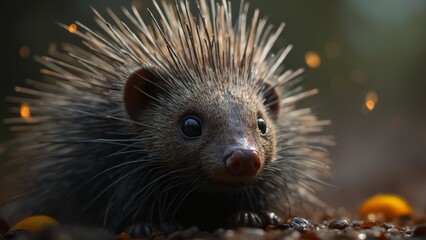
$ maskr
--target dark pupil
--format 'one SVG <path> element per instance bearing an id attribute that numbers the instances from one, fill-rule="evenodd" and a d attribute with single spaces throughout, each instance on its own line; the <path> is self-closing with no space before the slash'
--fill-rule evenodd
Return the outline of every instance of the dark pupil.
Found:
<path id="1" fill-rule="evenodd" d="M 261 132 L 261 134 L 264 134 L 262 135 L 266 134 L 267 128 L 265 120 L 262 118 L 258 118 L 257 123 L 258 123 L 258 127 Z"/>
<path id="2" fill-rule="evenodd" d="M 186 137 L 196 137 L 201 136 L 201 126 L 198 120 L 194 118 L 188 118 L 184 119 L 181 126 L 182 132 Z"/>

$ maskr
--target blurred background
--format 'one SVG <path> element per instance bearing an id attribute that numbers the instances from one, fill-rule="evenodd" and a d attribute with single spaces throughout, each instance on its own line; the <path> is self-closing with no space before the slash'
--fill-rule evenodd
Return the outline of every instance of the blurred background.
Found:
<path id="1" fill-rule="evenodd" d="M 426 0 L 384 0 L 368 1 L 346 0 L 320 1 L 313 0 L 285 1 L 257 1 L 249 1 L 251 5 L 260 8 L 262 16 L 269 15 L 269 22 L 278 25 L 281 21 L 287 24 L 284 33 L 276 46 L 282 47 L 288 44 L 294 44 L 294 49 L 285 62 L 288 68 L 306 67 L 304 86 L 308 89 L 319 88 L 320 94 L 303 102 L 302 106 L 311 106 L 321 119 L 332 119 L 333 124 L 326 129 L 327 134 L 335 135 L 338 144 L 329 150 L 334 161 L 332 168 L 334 176 L 331 182 L 342 190 L 326 189 L 320 196 L 334 208 L 343 207 L 355 214 L 361 201 L 375 193 L 396 193 L 402 195 L 421 214 L 426 214 Z M 11 106 L 4 97 L 14 95 L 14 85 L 24 85 L 25 78 L 40 79 L 40 64 L 34 61 L 33 56 L 46 54 L 60 46 L 62 41 L 78 42 L 77 38 L 54 24 L 60 22 L 69 25 L 77 20 L 94 27 L 90 5 L 104 13 L 105 6 L 121 13 L 120 7 L 134 5 L 143 13 L 147 13 L 146 8 L 153 8 L 151 1 L 139 0 L 106 1 L 102 0 L 82 0 L 66 1 L 44 0 L 32 1 L 16 0 L 12 1 L 1 1 L 1 38 L 0 119 L 17 116 L 9 111 Z M 0 143 L 13 137 L 7 125 L 0 122 Z M 235 11 L 239 5 L 238 0 L 232 1 Z"/>

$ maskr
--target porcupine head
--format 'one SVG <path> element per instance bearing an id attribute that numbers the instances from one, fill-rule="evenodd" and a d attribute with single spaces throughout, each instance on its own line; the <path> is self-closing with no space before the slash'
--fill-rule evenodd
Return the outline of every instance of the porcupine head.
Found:
<path id="1" fill-rule="evenodd" d="M 97 28 L 90 28 L 76 21 L 77 30 L 71 34 L 81 39 L 83 44 L 75 45 L 64 43 L 62 51 L 37 59 L 45 66 L 41 72 L 47 77 L 42 81 L 29 81 L 30 87 L 16 89 L 25 94 L 32 111 L 31 122 L 26 122 L 8 148 L 11 161 L 22 167 L 12 173 L 21 182 L 13 201 L 16 214 L 48 214 L 64 222 L 85 222 L 119 228 L 135 222 L 154 223 L 177 222 L 186 225 L 196 225 L 211 229 L 229 224 L 233 226 L 245 225 L 261 227 L 269 223 L 266 212 L 286 217 L 296 202 L 319 203 L 315 196 L 316 185 L 327 175 L 327 155 L 321 146 L 331 143 L 329 138 L 317 134 L 328 121 L 320 121 L 307 109 L 297 109 L 295 103 L 317 91 L 303 91 L 297 85 L 301 70 L 286 70 L 282 63 L 292 46 L 275 51 L 274 46 L 285 25 L 276 27 L 268 24 L 265 18 L 260 18 L 259 11 L 249 14 L 248 4 L 240 4 L 237 17 L 232 17 L 231 3 L 200 1 L 195 3 L 186 1 L 155 3 L 156 12 L 147 11 L 142 15 L 150 17 L 150 24 L 146 24 L 136 8 L 124 9 L 125 21 L 108 9 L 109 18 L 104 18 L 94 9 Z M 11 119 L 12 126 L 25 123 Z"/>

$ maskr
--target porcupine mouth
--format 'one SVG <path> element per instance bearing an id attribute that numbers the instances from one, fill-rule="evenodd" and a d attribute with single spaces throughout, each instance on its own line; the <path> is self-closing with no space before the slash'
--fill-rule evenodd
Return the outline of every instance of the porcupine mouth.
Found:
<path id="1" fill-rule="evenodd" d="M 207 191 L 228 192 L 232 193 L 236 192 L 240 192 L 248 189 L 252 187 L 257 180 L 257 178 L 246 178 L 248 179 L 244 179 L 244 181 L 238 180 L 240 181 L 230 181 L 227 179 L 210 179 L 211 184 L 209 184 L 206 188 Z"/>

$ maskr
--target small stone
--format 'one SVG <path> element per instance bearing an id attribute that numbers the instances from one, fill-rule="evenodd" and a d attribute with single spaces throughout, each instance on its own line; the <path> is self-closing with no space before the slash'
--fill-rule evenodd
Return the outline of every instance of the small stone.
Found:
<path id="1" fill-rule="evenodd" d="M 349 226 L 349 224 L 347 220 L 339 219 L 340 220 L 336 220 L 332 222 L 328 225 L 330 229 L 337 229 L 341 230 L 344 229 Z"/>
<path id="2" fill-rule="evenodd" d="M 355 220 L 350 224 L 352 226 L 350 227 L 358 228 L 362 226 L 360 225 L 364 222 L 359 220 Z"/>
<path id="3" fill-rule="evenodd" d="M 394 228 L 394 225 L 390 223 L 384 223 L 383 226 L 386 230 Z"/>
<path id="4" fill-rule="evenodd" d="M 307 220 L 303 218 L 302 218 L 294 217 L 296 218 L 291 218 L 287 220 L 287 224 L 289 224 L 291 228 L 293 228 L 298 231 L 301 232 L 305 232 L 310 230 L 312 226 L 312 224 Z"/>
<path id="5" fill-rule="evenodd" d="M 386 230 L 387 233 L 395 235 L 400 233 L 400 231 L 398 229 L 394 228 L 390 228 Z"/>
<path id="6" fill-rule="evenodd" d="M 360 228 L 361 226 L 361 229 L 368 229 L 374 226 L 379 226 L 379 224 L 377 222 L 373 221 L 365 221 L 361 224 Z"/>
<path id="7" fill-rule="evenodd" d="M 320 231 L 327 228 L 326 225 L 325 225 L 321 223 L 317 224 L 314 225 L 316 231 Z M 327 225 L 328 227 L 328 222 Z"/>
<path id="8" fill-rule="evenodd" d="M 401 229 L 404 233 L 405 233 L 409 235 L 413 233 L 414 229 L 413 228 L 409 226 L 406 226 Z"/>

